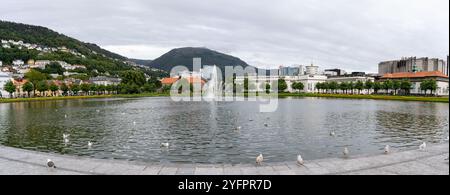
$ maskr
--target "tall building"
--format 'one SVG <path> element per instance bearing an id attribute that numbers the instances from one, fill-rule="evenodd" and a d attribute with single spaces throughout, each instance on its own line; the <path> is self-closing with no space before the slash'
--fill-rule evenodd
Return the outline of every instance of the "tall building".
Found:
<path id="1" fill-rule="evenodd" d="M 296 76 L 300 75 L 300 69 L 302 68 L 298 67 L 286 67 L 280 66 L 279 73 L 280 76 Z"/>
<path id="2" fill-rule="evenodd" d="M 306 75 L 317 75 L 319 72 L 319 68 L 318 66 L 314 66 L 312 63 L 310 66 L 306 66 Z"/>
<path id="3" fill-rule="evenodd" d="M 411 57 L 403 58 L 400 60 L 387 61 L 379 63 L 379 75 L 398 73 L 407 72 L 429 72 L 438 71 L 447 74 L 448 70 L 445 61 L 440 59 L 434 58 L 422 57 L 424 58 Z"/>

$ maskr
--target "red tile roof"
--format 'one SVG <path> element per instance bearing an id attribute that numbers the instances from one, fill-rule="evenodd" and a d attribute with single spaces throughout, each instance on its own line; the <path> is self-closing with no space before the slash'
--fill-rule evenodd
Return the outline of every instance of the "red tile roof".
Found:
<path id="1" fill-rule="evenodd" d="M 163 78 L 161 81 L 162 84 L 165 85 L 171 85 L 175 83 L 175 82 L 179 80 L 178 76 L 177 78 Z"/>
<path id="2" fill-rule="evenodd" d="M 431 77 L 435 77 L 450 78 L 441 72 L 437 71 L 432 71 L 434 72 L 418 72 L 414 73 L 406 72 L 400 73 L 386 74 L 381 78 L 386 79 L 391 79 L 408 78 L 420 78 Z"/>

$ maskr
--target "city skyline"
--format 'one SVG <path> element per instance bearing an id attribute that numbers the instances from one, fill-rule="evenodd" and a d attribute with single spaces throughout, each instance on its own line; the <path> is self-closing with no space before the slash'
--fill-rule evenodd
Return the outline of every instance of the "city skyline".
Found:
<path id="1" fill-rule="evenodd" d="M 277 4 L 267 1 L 253 1 L 239 2 L 219 1 L 211 5 L 196 1 L 191 1 L 187 4 L 176 1 L 167 2 L 149 1 L 99 1 L 95 2 L 85 1 L 74 1 L 62 2 L 49 0 L 33 1 L 15 1 L 7 0 L 3 3 L 7 9 L 0 14 L 0 19 L 43 26 L 84 41 L 95 43 L 109 50 L 131 58 L 154 59 L 174 48 L 188 46 L 209 48 L 238 57 L 254 66 L 275 68 L 281 65 L 288 66 L 296 64 L 317 64 L 324 68 L 339 68 L 351 71 L 377 72 L 379 62 L 409 56 L 445 58 L 448 54 L 449 30 L 448 0 L 434 0 L 425 2 L 417 0 L 411 1 L 373 1 L 369 0 L 356 2 L 345 0 L 322 2 L 308 0 L 298 1 L 283 1 Z"/>

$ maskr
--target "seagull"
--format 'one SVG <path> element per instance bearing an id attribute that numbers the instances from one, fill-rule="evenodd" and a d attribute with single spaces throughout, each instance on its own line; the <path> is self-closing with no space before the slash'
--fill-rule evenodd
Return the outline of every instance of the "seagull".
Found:
<path id="1" fill-rule="evenodd" d="M 348 157 L 347 156 L 349 155 L 349 151 L 347 147 L 345 147 L 343 152 L 344 156 Z"/>
<path id="2" fill-rule="evenodd" d="M 165 147 L 163 148 L 167 148 L 171 145 L 168 143 L 161 143 L 160 147 L 162 148 Z"/>
<path id="3" fill-rule="evenodd" d="M 65 144 L 69 143 L 69 139 L 67 138 L 65 138 L 64 141 Z"/>
<path id="4" fill-rule="evenodd" d="M 331 131 L 330 134 L 330 136 L 334 136 L 332 137 L 336 136 L 336 133 L 333 131 Z"/>
<path id="5" fill-rule="evenodd" d="M 47 166 L 50 168 L 55 168 L 56 169 L 55 163 L 51 160 L 49 159 L 47 159 Z"/>
<path id="6" fill-rule="evenodd" d="M 65 114 L 65 118 L 68 118 L 67 114 Z"/>
<path id="7" fill-rule="evenodd" d="M 423 144 L 422 143 L 419 147 L 420 150 L 425 150 L 427 146 L 427 145 L 424 141 Z"/>
<path id="8" fill-rule="evenodd" d="M 63 139 L 68 139 L 70 135 L 71 134 L 63 134 Z"/>
<path id="9" fill-rule="evenodd" d="M 446 136 L 448 137 L 444 140 L 448 142 L 449 140 L 449 136 Z"/>
<path id="10" fill-rule="evenodd" d="M 257 165 L 261 165 L 264 159 L 262 154 L 260 154 L 256 159 L 256 163 Z"/>
<path id="11" fill-rule="evenodd" d="M 388 145 L 386 145 L 384 151 L 385 154 L 389 154 L 390 152 L 390 146 Z"/>
<path id="12" fill-rule="evenodd" d="M 298 155 L 297 158 L 297 162 L 299 166 L 300 164 L 300 166 L 304 165 L 304 161 L 301 155 Z"/>
<path id="13" fill-rule="evenodd" d="M 242 127 L 240 126 L 239 126 L 235 128 L 236 131 L 240 131 Z"/>
<path id="14" fill-rule="evenodd" d="M 121 115 L 125 115 L 125 113 L 121 113 Z"/>
<path id="15" fill-rule="evenodd" d="M 97 113 L 100 113 L 100 110 L 96 110 Z"/>
<path id="16" fill-rule="evenodd" d="M 263 124 L 265 125 L 263 126 L 268 127 L 268 124 L 266 123 Z"/>
<path id="17" fill-rule="evenodd" d="M 89 141 L 88 143 L 88 147 L 91 148 L 93 145 L 93 143 Z"/>
<path id="18" fill-rule="evenodd" d="M 135 122 L 134 120 L 133 125 L 136 126 L 136 121 Z"/>

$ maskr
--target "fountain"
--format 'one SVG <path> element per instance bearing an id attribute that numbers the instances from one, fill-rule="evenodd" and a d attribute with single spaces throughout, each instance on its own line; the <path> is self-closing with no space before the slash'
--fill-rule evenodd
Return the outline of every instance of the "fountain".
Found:
<path id="1" fill-rule="evenodd" d="M 205 87 L 206 91 L 204 98 L 205 99 L 209 101 L 214 101 L 219 100 L 216 98 L 220 97 L 222 91 L 221 88 L 221 80 L 218 73 L 218 69 L 216 65 L 213 66 L 209 68 L 211 68 L 209 79 L 206 86 Z"/>

